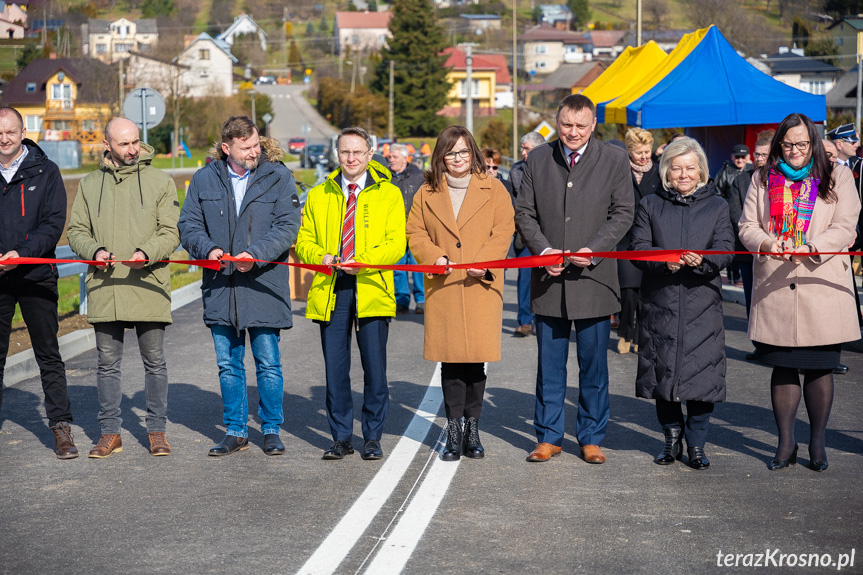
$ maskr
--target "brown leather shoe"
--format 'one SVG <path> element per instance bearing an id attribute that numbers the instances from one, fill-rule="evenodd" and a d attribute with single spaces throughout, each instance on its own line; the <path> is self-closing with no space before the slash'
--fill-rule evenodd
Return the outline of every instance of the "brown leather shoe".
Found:
<path id="1" fill-rule="evenodd" d="M 514 329 L 514 336 L 519 337 L 526 337 L 530 335 L 532 331 L 532 327 L 529 323 L 524 325 L 521 325 Z"/>
<path id="2" fill-rule="evenodd" d="M 539 443 L 529 455 L 526 460 L 529 462 L 543 462 L 548 461 L 551 457 L 559 455 L 562 451 L 562 448 L 548 443 Z"/>
<path id="3" fill-rule="evenodd" d="M 121 437 L 119 434 L 106 434 L 102 436 L 97 444 L 89 453 L 89 458 L 105 458 L 115 453 L 123 452 Z"/>
<path id="4" fill-rule="evenodd" d="M 150 445 L 150 454 L 154 456 L 166 456 L 171 454 L 171 448 L 166 439 L 166 434 L 163 432 L 148 433 Z"/>
<path id="5" fill-rule="evenodd" d="M 601 464 L 605 462 L 606 458 L 598 445 L 586 445 L 581 447 L 581 454 L 585 461 L 592 464 Z"/>
<path id="6" fill-rule="evenodd" d="M 50 428 L 54 434 L 55 444 L 55 452 L 58 459 L 71 459 L 79 457 L 79 453 L 74 443 L 70 425 L 66 422 L 60 422 Z"/>

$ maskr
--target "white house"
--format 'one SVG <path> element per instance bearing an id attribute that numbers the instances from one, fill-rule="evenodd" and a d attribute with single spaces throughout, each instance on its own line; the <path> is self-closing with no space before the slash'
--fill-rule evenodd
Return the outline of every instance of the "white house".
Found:
<path id="1" fill-rule="evenodd" d="M 239 61 L 231 54 L 230 48 L 225 42 L 214 39 L 206 33 L 202 33 L 188 42 L 186 46 L 176 59 L 176 63 L 186 67 L 183 76 L 183 84 L 186 88 L 187 95 L 194 98 L 199 98 L 212 95 L 225 96 L 231 95 L 233 91 L 233 65 Z"/>
<path id="2" fill-rule="evenodd" d="M 217 36 L 216 40 L 221 40 L 233 47 L 235 37 L 239 35 L 253 34 L 258 36 L 261 50 L 266 52 L 267 48 L 267 36 L 263 29 L 258 26 L 251 17 L 243 13 L 236 17 L 231 25 L 223 32 Z"/>
<path id="3" fill-rule="evenodd" d="M 780 47 L 778 53 L 772 55 L 763 60 L 771 70 L 771 74 L 776 80 L 809 93 L 819 95 L 825 95 L 832 89 L 836 81 L 843 71 L 836 67 L 821 61 L 805 57 L 802 49 Z"/>
<path id="4" fill-rule="evenodd" d="M 333 32 L 336 44 L 335 49 L 337 54 L 343 55 L 349 46 L 353 52 L 376 52 L 386 47 L 386 40 L 392 36 L 388 26 L 393 14 L 389 12 L 337 12 Z"/>
<path id="5" fill-rule="evenodd" d="M 143 19 L 134 21 L 123 18 L 113 21 L 92 19 L 82 26 L 82 36 L 86 42 L 83 48 L 84 54 L 101 60 L 107 63 L 112 63 L 122 58 L 128 58 L 130 51 L 145 52 L 151 51 L 158 41 L 158 31 L 156 19 Z"/>
<path id="6" fill-rule="evenodd" d="M 27 21 L 26 3 L 22 4 L 0 0 L 0 38 L 5 39 L 15 39 L 24 38 L 26 33 Z"/>
<path id="7" fill-rule="evenodd" d="M 186 95 L 188 89 L 184 82 L 188 80 L 187 72 L 191 69 L 187 66 L 162 59 L 149 54 L 140 53 L 132 51 L 128 57 L 125 72 L 127 85 L 135 87 L 147 87 L 157 90 L 169 102 L 173 94 Z"/>
<path id="8" fill-rule="evenodd" d="M 562 63 L 579 63 L 592 60 L 592 46 L 590 37 L 575 32 L 559 30 L 548 26 L 537 26 L 520 35 L 518 39 L 522 46 L 524 62 L 524 68 L 528 73 L 547 74 L 554 72 Z"/>

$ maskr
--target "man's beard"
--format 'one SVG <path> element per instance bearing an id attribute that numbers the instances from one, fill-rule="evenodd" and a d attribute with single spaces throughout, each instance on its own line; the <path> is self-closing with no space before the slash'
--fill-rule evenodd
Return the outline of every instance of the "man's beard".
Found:
<path id="1" fill-rule="evenodd" d="M 258 164 L 259 158 L 252 160 L 247 160 L 236 157 L 232 155 L 230 157 L 233 162 L 237 165 L 241 167 L 246 170 L 252 170 L 256 168 Z"/>
<path id="2" fill-rule="evenodd" d="M 114 152 L 109 152 L 114 164 L 120 166 L 134 166 L 138 161 L 140 155 L 136 155 L 134 158 L 128 159 L 124 156 L 119 156 L 113 153 Z"/>

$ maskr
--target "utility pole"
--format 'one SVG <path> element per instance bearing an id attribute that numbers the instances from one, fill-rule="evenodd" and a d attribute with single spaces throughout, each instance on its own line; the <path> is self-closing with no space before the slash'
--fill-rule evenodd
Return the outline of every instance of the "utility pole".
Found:
<path id="1" fill-rule="evenodd" d="M 642 10 L 643 0 L 637 0 L 637 47 L 640 47 L 642 44 Z"/>
<path id="2" fill-rule="evenodd" d="M 465 127 L 473 135 L 473 105 L 472 82 L 472 43 L 465 44 L 466 64 L 466 114 Z"/>
<path id="3" fill-rule="evenodd" d="M 388 126 L 388 137 L 393 140 L 394 136 L 394 61 L 390 59 L 389 64 L 389 103 Z"/>
<path id="4" fill-rule="evenodd" d="M 119 61 L 119 75 L 118 79 L 119 87 L 119 102 L 118 109 L 122 112 L 125 98 L 124 91 L 124 59 L 121 58 Z"/>
<path id="5" fill-rule="evenodd" d="M 287 16 L 287 5 L 283 8 L 282 31 L 282 44 L 284 59 L 284 68 L 287 69 L 288 67 L 288 55 L 286 34 Z"/>
<path id="6" fill-rule="evenodd" d="M 861 108 L 863 108 L 863 100 L 861 100 L 863 89 L 863 56 L 859 52 L 857 55 L 857 82 L 856 113 L 855 124 L 859 134 L 861 128 Z"/>
<path id="7" fill-rule="evenodd" d="M 518 156 L 519 150 L 518 127 L 518 107 L 517 88 L 518 82 L 517 77 L 518 73 L 517 58 L 517 47 L 516 24 L 517 14 L 516 9 L 517 0 L 513 0 L 512 7 L 513 12 L 512 16 L 512 38 L 513 70 L 512 75 L 513 97 L 513 143 L 512 150 L 514 161 Z"/>

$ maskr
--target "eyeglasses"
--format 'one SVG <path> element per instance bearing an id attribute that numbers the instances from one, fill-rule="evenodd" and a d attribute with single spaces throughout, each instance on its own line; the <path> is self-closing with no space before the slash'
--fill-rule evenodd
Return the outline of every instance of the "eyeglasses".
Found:
<path id="1" fill-rule="evenodd" d="M 828 159 L 831 159 L 837 156 L 831 152 L 825 152 Z"/>
<path id="2" fill-rule="evenodd" d="M 802 141 L 798 142 L 781 142 L 782 150 L 786 152 L 791 151 L 792 148 L 795 147 L 801 152 L 805 153 L 808 149 L 810 145 L 810 141 Z"/>
<path id="3" fill-rule="evenodd" d="M 471 151 L 468 149 L 458 151 L 454 151 L 444 154 L 445 160 L 451 161 L 455 160 L 457 156 L 462 159 L 468 159 L 471 155 Z"/>
<path id="4" fill-rule="evenodd" d="M 498 171 L 499 167 L 500 166 L 492 165 L 487 165 L 487 169 L 493 171 Z"/>
<path id="5" fill-rule="evenodd" d="M 340 150 L 338 152 L 338 156 L 347 158 L 353 155 L 355 157 L 361 157 L 366 154 L 370 152 L 371 150 L 360 151 Z"/>
<path id="6" fill-rule="evenodd" d="M 769 157 L 769 153 L 754 153 L 753 155 L 755 159 L 766 159 Z"/>

